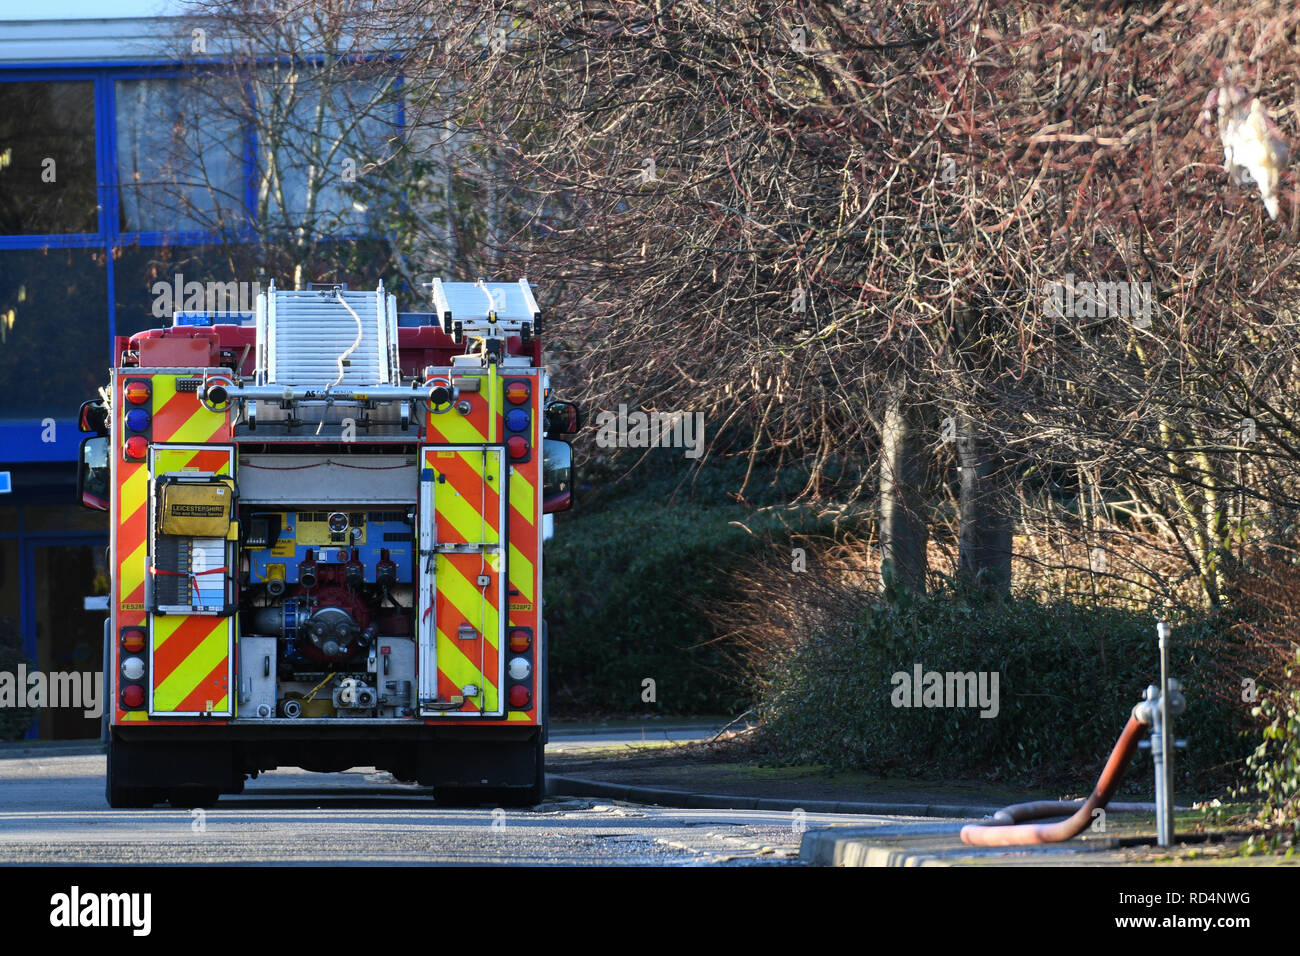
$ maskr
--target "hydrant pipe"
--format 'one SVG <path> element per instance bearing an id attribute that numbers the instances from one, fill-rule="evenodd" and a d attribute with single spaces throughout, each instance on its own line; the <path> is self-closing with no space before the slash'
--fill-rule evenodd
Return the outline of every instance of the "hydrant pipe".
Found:
<path id="1" fill-rule="evenodd" d="M 971 824 L 962 828 L 961 837 L 964 843 L 979 846 L 1004 846 L 1052 843 L 1071 839 L 1091 825 L 1093 810 L 1106 806 L 1132 758 L 1147 727 L 1131 716 L 1113 750 L 1092 793 L 1068 819 L 1054 823 L 1032 824 L 1021 821 L 1063 812 L 1061 803 L 1050 801 L 1016 805 L 1002 809 L 987 823 Z"/>

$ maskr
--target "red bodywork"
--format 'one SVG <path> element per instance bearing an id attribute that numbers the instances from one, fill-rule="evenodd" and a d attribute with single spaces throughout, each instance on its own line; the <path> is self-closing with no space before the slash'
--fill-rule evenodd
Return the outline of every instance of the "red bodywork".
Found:
<path id="1" fill-rule="evenodd" d="M 114 351 L 120 358 L 119 367 L 178 368 L 229 368 L 251 378 L 255 370 L 255 327 L 227 325 L 206 327 L 176 327 L 141 331 L 129 337 L 119 336 L 115 338 Z M 457 344 L 437 326 L 398 328 L 399 356 L 403 376 L 418 377 L 424 368 L 450 366 L 453 356 L 465 354 L 465 346 Z M 537 367 L 541 365 L 541 342 L 534 338 L 526 348 L 518 336 L 506 339 L 506 354 L 517 356 L 529 355 Z"/>

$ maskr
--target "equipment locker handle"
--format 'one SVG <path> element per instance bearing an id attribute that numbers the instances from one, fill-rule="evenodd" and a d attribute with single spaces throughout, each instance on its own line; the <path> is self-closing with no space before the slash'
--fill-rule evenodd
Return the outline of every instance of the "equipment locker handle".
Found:
<path id="1" fill-rule="evenodd" d="M 264 657 L 264 677 L 269 677 L 271 673 L 271 659 L 269 654 Z"/>

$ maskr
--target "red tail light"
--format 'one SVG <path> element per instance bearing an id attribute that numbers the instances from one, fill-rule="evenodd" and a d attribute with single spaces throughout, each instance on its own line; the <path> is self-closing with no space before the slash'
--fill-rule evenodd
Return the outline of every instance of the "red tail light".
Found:
<path id="1" fill-rule="evenodd" d="M 126 457 L 132 460 L 140 461 L 145 458 L 148 450 L 148 440 L 139 434 L 128 439 L 125 445 L 125 453 Z"/>
<path id="2" fill-rule="evenodd" d="M 138 708 L 143 706 L 145 697 L 144 688 L 138 684 L 126 685 L 121 694 L 123 706 L 129 708 Z"/>
<path id="3" fill-rule="evenodd" d="M 517 710 L 524 710 L 530 707 L 532 698 L 530 690 L 526 687 L 522 685 L 515 685 L 510 688 L 508 695 L 510 707 Z"/>

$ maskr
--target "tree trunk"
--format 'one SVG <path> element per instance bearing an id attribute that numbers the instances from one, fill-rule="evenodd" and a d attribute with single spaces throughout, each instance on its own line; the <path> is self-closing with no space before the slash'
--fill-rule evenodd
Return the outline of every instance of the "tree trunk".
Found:
<path id="1" fill-rule="evenodd" d="M 1009 594 L 1012 566 L 1013 496 L 1009 487 L 1010 479 L 1003 462 L 976 422 L 963 416 L 958 423 L 957 450 L 961 470 L 960 497 L 959 579 L 967 586 L 985 595 L 1003 597 Z"/>
<path id="2" fill-rule="evenodd" d="M 880 536 L 882 556 L 882 582 L 886 588 L 901 586 L 921 594 L 926 591 L 928 526 L 923 485 L 930 447 L 924 436 L 924 408 L 908 400 L 900 387 L 889 394 L 881 432 L 880 495 Z"/>

